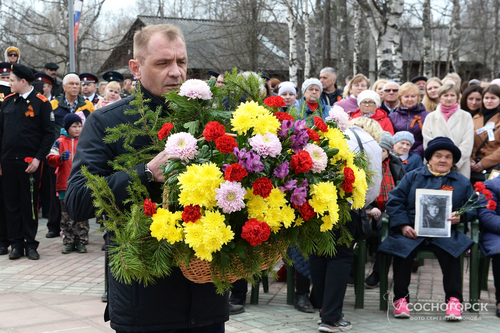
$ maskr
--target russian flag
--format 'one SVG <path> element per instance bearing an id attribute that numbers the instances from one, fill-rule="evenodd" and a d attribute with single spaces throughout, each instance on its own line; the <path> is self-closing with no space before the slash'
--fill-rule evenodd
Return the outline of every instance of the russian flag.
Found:
<path id="1" fill-rule="evenodd" d="M 75 52 L 75 56 L 77 53 L 77 49 L 78 33 L 80 20 L 82 8 L 83 6 L 83 0 L 75 0 L 74 3 L 74 36 Z"/>

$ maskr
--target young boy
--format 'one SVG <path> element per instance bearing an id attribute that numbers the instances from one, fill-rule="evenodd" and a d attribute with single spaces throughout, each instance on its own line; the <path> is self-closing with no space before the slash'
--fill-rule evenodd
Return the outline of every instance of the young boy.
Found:
<path id="1" fill-rule="evenodd" d="M 394 144 L 393 153 L 400 158 L 407 173 L 423 166 L 423 162 L 422 158 L 418 155 L 410 152 L 410 150 L 415 141 L 414 137 L 412 133 L 407 131 L 400 131 L 395 133 L 393 138 Z"/>
<path id="2" fill-rule="evenodd" d="M 69 113 L 63 119 L 63 126 L 60 137 L 55 141 L 47 158 L 49 165 L 58 169 L 57 173 L 56 190 L 58 192 L 61 208 L 61 221 L 60 226 L 63 232 L 63 245 L 62 253 L 67 254 L 75 250 L 80 253 L 86 253 L 87 251 L 85 244 L 88 243 L 89 224 L 88 220 L 77 222 L 73 221 L 66 212 L 65 205 L 65 194 L 67 185 L 67 181 L 71 170 L 73 158 L 76 150 L 78 139 L 82 129 L 82 119 L 77 115 L 73 113 Z"/>

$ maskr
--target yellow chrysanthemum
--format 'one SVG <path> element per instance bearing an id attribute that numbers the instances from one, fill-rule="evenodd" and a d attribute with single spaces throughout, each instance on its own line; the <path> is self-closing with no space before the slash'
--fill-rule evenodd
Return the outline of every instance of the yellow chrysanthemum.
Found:
<path id="1" fill-rule="evenodd" d="M 349 147 L 343 133 L 337 128 L 332 128 L 330 126 L 328 132 L 325 133 L 321 132 L 320 135 L 322 137 L 326 137 L 329 142 L 329 149 L 339 149 L 339 151 L 336 155 L 332 157 L 331 163 L 333 164 L 340 160 L 344 160 L 348 157 L 349 151 Z"/>
<path id="2" fill-rule="evenodd" d="M 310 193 L 312 197 L 309 203 L 313 208 L 315 212 L 321 216 L 329 209 L 329 205 L 331 205 L 333 200 L 336 204 L 337 198 L 337 191 L 335 185 L 331 182 L 319 182 L 321 183 L 314 184 L 310 186 Z"/>
<path id="3" fill-rule="evenodd" d="M 272 207 L 281 207 L 287 204 L 287 201 L 285 197 L 285 192 L 282 191 L 278 188 L 274 188 L 271 192 L 269 196 L 265 199 L 269 206 Z"/>
<path id="4" fill-rule="evenodd" d="M 215 189 L 219 188 L 220 184 L 224 182 L 223 174 L 217 166 L 216 164 L 210 162 L 205 164 L 197 164 L 188 166 L 186 171 L 179 175 L 178 180 L 180 186 L 179 203 L 184 206 L 191 205 L 198 205 L 205 208 L 210 209 L 216 206 L 217 202 L 215 198 Z"/>
<path id="5" fill-rule="evenodd" d="M 353 165 L 352 167 L 355 177 L 355 181 L 353 184 L 353 190 L 352 195 L 353 199 L 352 208 L 357 209 L 363 208 L 365 204 L 366 193 L 368 189 L 368 185 L 366 179 L 366 175 L 364 170 L 360 169 Z"/>
<path id="6" fill-rule="evenodd" d="M 182 220 L 182 212 L 178 212 L 172 213 L 169 211 L 162 208 L 158 208 L 157 213 L 152 216 L 153 221 L 150 226 L 151 236 L 157 238 L 159 241 L 163 239 L 167 240 L 169 243 L 174 244 L 175 242 L 179 242 L 183 240 L 183 229 L 179 222 Z"/>
<path id="7" fill-rule="evenodd" d="M 295 210 L 290 207 L 288 202 L 285 197 L 285 193 L 275 187 L 268 198 L 263 198 L 260 196 L 249 193 L 251 190 L 247 191 L 245 198 L 248 199 L 247 205 L 248 213 L 248 218 L 255 218 L 260 221 L 264 221 L 270 226 L 272 233 L 277 233 L 282 227 L 289 228 L 295 220 Z"/>
<path id="8" fill-rule="evenodd" d="M 211 261 L 212 259 L 212 253 L 220 251 L 223 245 L 231 241 L 234 237 L 234 233 L 231 229 L 231 227 L 226 225 L 224 215 L 217 211 L 206 211 L 202 218 L 195 223 L 187 223 L 184 228 L 185 236 L 185 243 L 189 245 L 195 252 L 195 255 L 202 260 Z"/>
<path id="9" fill-rule="evenodd" d="M 295 221 L 295 226 L 300 226 L 306 221 L 301 217 L 297 217 Z"/>
<path id="10" fill-rule="evenodd" d="M 232 129 L 234 131 L 241 135 L 247 133 L 252 128 L 254 128 L 254 134 L 261 134 L 263 135 L 269 132 L 276 134 L 281 125 L 278 119 L 271 114 L 267 109 L 255 102 L 251 101 L 240 104 L 238 107 L 233 113 L 231 121 Z"/>
<path id="11" fill-rule="evenodd" d="M 291 207 L 289 205 L 285 205 L 285 206 L 281 208 L 281 218 L 283 222 L 283 224 L 285 228 L 289 228 L 291 226 L 295 219 L 295 210 Z"/>

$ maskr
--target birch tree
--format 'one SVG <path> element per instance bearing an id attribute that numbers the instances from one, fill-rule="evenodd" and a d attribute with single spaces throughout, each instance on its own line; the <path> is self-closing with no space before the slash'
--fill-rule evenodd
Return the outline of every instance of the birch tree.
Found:
<path id="1" fill-rule="evenodd" d="M 297 48 L 297 18 L 293 15 L 294 1 L 292 0 L 286 0 L 287 12 L 287 21 L 289 33 L 289 80 L 297 85 L 298 83 L 298 78 L 297 73 L 298 69 Z"/>
<path id="2" fill-rule="evenodd" d="M 337 74 L 338 72 L 337 79 L 340 82 L 344 82 L 345 78 L 349 75 L 349 52 L 348 37 L 348 33 L 350 26 L 348 25 L 347 2 L 346 0 L 336 0 L 337 8 Z"/>
<path id="3" fill-rule="evenodd" d="M 448 72 L 458 72 L 460 67 L 459 58 L 459 53 L 461 32 L 460 13 L 460 0 L 452 0 L 453 6 L 451 19 L 449 25 L 448 48 L 448 55 L 447 59 L 448 67 Z"/>
<path id="4" fill-rule="evenodd" d="M 354 1 L 353 5 L 354 19 L 353 17 L 354 25 L 353 51 L 353 75 L 357 75 L 360 71 L 361 51 L 361 35 L 362 11 L 358 3 Z"/>
<path id="5" fill-rule="evenodd" d="M 499 42 L 499 35 L 500 25 L 499 18 L 500 4 L 500 0 L 494 0 L 494 19 L 493 42 L 493 57 L 491 57 L 491 79 L 498 77 L 498 62 Z"/>
<path id="6" fill-rule="evenodd" d="M 309 19 L 308 2 L 307 0 L 305 1 L 304 24 L 305 28 L 304 47 L 305 56 L 304 75 L 304 80 L 310 78 L 311 76 L 311 62 L 310 41 L 310 26 Z"/>
<path id="7" fill-rule="evenodd" d="M 393 79 L 400 82 L 402 78 L 402 62 L 400 28 L 400 19 L 403 12 L 404 0 L 388 0 L 384 1 L 368 0 L 356 0 L 365 14 L 369 26 L 376 43 L 377 53 L 377 62 L 378 78 Z"/>
<path id="8" fill-rule="evenodd" d="M 429 78 L 432 76 L 432 40 L 431 35 L 432 31 L 431 23 L 432 25 L 431 16 L 431 0 L 424 0 L 422 8 L 422 17 L 423 39 L 423 75 Z"/>

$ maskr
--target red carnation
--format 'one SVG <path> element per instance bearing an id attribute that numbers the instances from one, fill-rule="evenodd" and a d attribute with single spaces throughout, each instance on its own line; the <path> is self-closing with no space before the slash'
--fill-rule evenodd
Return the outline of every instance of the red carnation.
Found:
<path id="1" fill-rule="evenodd" d="M 251 246 L 256 246 L 269 239 L 271 230 L 269 226 L 266 222 L 261 222 L 254 218 L 248 220 L 242 228 L 241 237 L 249 242 Z"/>
<path id="2" fill-rule="evenodd" d="M 495 210 L 497 205 L 497 203 L 496 202 L 492 200 L 488 200 L 486 208 L 490 210 Z"/>
<path id="3" fill-rule="evenodd" d="M 28 164 L 33 162 L 33 158 L 31 157 L 27 157 L 23 160 L 27 163 L 28 163 Z"/>
<path id="4" fill-rule="evenodd" d="M 227 167 L 225 171 L 225 180 L 228 181 L 234 181 L 238 182 L 248 175 L 248 174 L 247 170 L 237 163 L 236 163 Z"/>
<path id="5" fill-rule="evenodd" d="M 206 141 L 214 141 L 218 138 L 224 135 L 225 135 L 225 126 L 216 121 L 210 121 L 206 126 L 204 130 L 202 135 L 204 136 Z"/>
<path id="6" fill-rule="evenodd" d="M 483 192 L 481 191 L 485 190 L 485 185 L 481 182 L 476 182 L 474 185 L 475 191 L 478 192 Z"/>
<path id="7" fill-rule="evenodd" d="M 158 132 L 158 136 L 159 140 L 162 140 L 169 135 L 170 132 L 173 128 L 174 127 L 172 123 L 165 123 L 162 127 L 162 129 Z"/>
<path id="8" fill-rule="evenodd" d="M 283 97 L 279 96 L 272 96 L 265 99 L 264 98 L 264 102 L 267 106 L 272 107 L 285 107 L 286 105 L 284 101 Z"/>
<path id="9" fill-rule="evenodd" d="M 150 200 L 152 199 L 145 199 L 143 206 L 145 215 L 148 216 L 152 216 L 152 215 L 157 213 L 156 208 L 156 203 L 154 203 Z"/>
<path id="10" fill-rule="evenodd" d="M 307 172 L 312 168 L 313 162 L 311 157 L 309 153 L 305 151 L 299 151 L 298 153 L 292 156 L 291 165 L 291 169 L 295 170 L 295 174 L 297 174 L 301 172 Z"/>
<path id="11" fill-rule="evenodd" d="M 344 170 L 344 179 L 342 183 L 342 187 L 345 192 L 348 193 L 352 193 L 353 189 L 353 184 L 355 181 L 355 177 L 354 173 L 352 169 L 348 167 L 345 167 Z"/>
<path id="12" fill-rule="evenodd" d="M 324 133 L 328 132 L 328 127 L 324 121 L 320 118 L 315 116 L 314 119 L 314 125 L 320 130 Z"/>
<path id="13" fill-rule="evenodd" d="M 315 212 L 313 208 L 309 203 L 307 200 L 305 203 L 299 206 L 295 205 L 294 204 L 294 208 L 298 208 L 300 213 L 300 214 L 305 221 L 308 221 L 309 219 L 314 217 L 316 213 Z"/>
<path id="14" fill-rule="evenodd" d="M 492 193 L 488 190 L 486 189 L 482 191 L 482 193 L 484 196 L 486 200 L 492 199 L 493 197 Z"/>
<path id="15" fill-rule="evenodd" d="M 264 198 L 268 198 L 270 194 L 273 189 L 273 186 L 272 181 L 265 177 L 263 177 L 256 180 L 252 183 L 253 192 L 255 195 L 259 195 Z"/>
<path id="16" fill-rule="evenodd" d="M 321 141 L 320 140 L 318 133 L 310 128 L 306 127 L 307 133 L 309 137 L 310 140 L 317 142 Z"/>
<path id="17" fill-rule="evenodd" d="M 236 140 L 232 137 L 225 134 L 215 139 L 216 149 L 223 153 L 228 154 L 232 153 L 233 152 L 235 147 L 238 147 Z"/>
<path id="18" fill-rule="evenodd" d="M 294 121 L 294 117 L 289 114 L 284 112 L 277 112 L 273 114 L 279 121 L 284 122 L 282 121 L 287 120 Z"/>
<path id="19" fill-rule="evenodd" d="M 186 223 L 189 222 L 195 222 L 201 218 L 200 206 L 198 205 L 192 206 L 194 205 L 189 205 L 184 207 L 184 210 L 182 214 L 182 218 Z"/>

